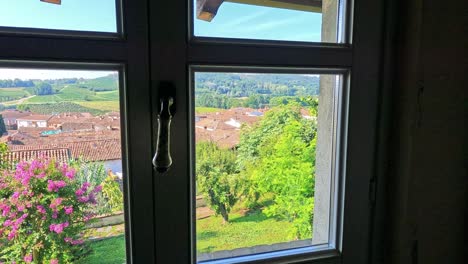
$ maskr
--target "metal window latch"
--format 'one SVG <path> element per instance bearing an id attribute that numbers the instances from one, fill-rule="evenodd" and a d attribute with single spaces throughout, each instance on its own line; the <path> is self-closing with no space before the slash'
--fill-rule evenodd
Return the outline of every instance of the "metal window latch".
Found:
<path id="1" fill-rule="evenodd" d="M 167 171 L 172 164 L 172 158 L 170 152 L 170 128 L 172 119 L 174 112 L 174 98 L 171 96 L 160 96 L 160 111 L 158 115 L 157 114 L 158 130 L 156 152 L 152 162 L 157 172 L 163 173 Z"/>

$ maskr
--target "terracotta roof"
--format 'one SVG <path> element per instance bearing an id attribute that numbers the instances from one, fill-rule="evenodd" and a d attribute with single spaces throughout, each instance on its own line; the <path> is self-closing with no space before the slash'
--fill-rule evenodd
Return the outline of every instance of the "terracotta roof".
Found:
<path id="1" fill-rule="evenodd" d="M 239 142 L 240 134 L 240 130 L 234 130 L 230 129 L 230 130 L 219 129 L 210 131 L 211 130 L 202 129 L 197 127 L 195 131 L 195 136 L 196 142 L 201 142 L 208 141 L 217 143 L 219 146 L 227 148 L 234 148 Z"/>
<path id="2" fill-rule="evenodd" d="M 30 121 L 48 121 L 51 117 L 52 119 L 52 115 L 28 115 L 30 116 L 25 116 L 18 118 L 17 119 L 17 120 Z"/>
<path id="3" fill-rule="evenodd" d="M 15 119 L 31 115 L 31 112 L 26 112 L 15 110 L 5 110 L 7 111 L 0 112 L 0 115 L 4 116 L 2 117 L 4 118 L 8 118 Z"/>
<path id="4" fill-rule="evenodd" d="M 69 149 L 63 148 L 59 148 L 55 149 L 51 149 L 29 150 L 25 150 L 11 151 L 7 152 L 4 159 L 10 162 L 27 161 L 40 157 L 47 157 L 55 160 L 60 162 L 64 162 L 69 161 L 71 157 Z"/>
<path id="5" fill-rule="evenodd" d="M 93 161 L 97 161 L 116 160 L 121 159 L 121 146 L 120 139 L 108 139 L 106 140 L 97 140 L 74 142 L 69 142 L 53 144 L 43 145 L 9 145 L 9 149 L 12 151 L 16 151 L 37 150 L 37 151 L 49 149 L 68 149 L 70 153 L 72 158 L 76 159 L 78 158 L 82 158 L 86 161 L 92 162 Z"/>

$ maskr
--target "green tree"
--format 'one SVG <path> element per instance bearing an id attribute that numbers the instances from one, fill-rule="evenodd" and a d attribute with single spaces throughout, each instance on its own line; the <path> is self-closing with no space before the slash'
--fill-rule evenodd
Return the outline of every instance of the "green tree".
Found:
<path id="1" fill-rule="evenodd" d="M 0 113 L 0 138 L 4 133 L 8 132 L 7 131 L 4 120 L 2 115 Z"/>
<path id="2" fill-rule="evenodd" d="M 247 200 L 248 204 L 255 204 L 260 196 L 272 197 L 272 203 L 263 210 L 268 215 L 291 221 L 294 227 L 291 233 L 296 239 L 311 236 L 314 196 L 315 137 L 316 133 L 316 126 L 314 121 L 303 118 L 300 113 L 300 106 L 294 105 L 288 105 L 272 108 L 260 122 L 251 127 L 243 127 L 238 152 L 239 168 L 243 171 L 242 175 L 248 175 L 244 185 L 243 194 Z"/>
<path id="3" fill-rule="evenodd" d="M 34 89 L 34 93 L 38 95 L 49 95 L 53 94 L 53 90 L 52 86 L 48 83 L 44 82 L 40 82 L 42 83 L 37 84 L 35 88 Z"/>
<path id="4" fill-rule="evenodd" d="M 259 160 L 253 164 L 256 166 L 249 166 L 252 179 L 256 184 L 257 190 L 263 194 L 268 193 L 273 195 L 273 204 L 264 209 L 265 214 L 289 221 L 293 223 L 293 228 L 290 233 L 297 239 L 311 236 L 314 197 L 314 175 L 315 153 L 315 140 L 309 143 L 304 142 L 301 135 L 303 128 L 302 124 L 297 121 L 292 121 L 283 128 L 283 133 L 274 141 L 270 141 L 260 147 Z"/>
<path id="5" fill-rule="evenodd" d="M 236 168 L 236 153 L 232 150 L 226 149 L 222 149 L 213 142 L 199 142 L 196 147 L 197 156 L 196 169 L 196 173 L 198 188 L 208 203 L 211 209 L 215 211 L 216 214 L 222 216 L 224 223 L 229 222 L 229 217 L 228 215 L 231 209 L 238 200 L 238 191 L 240 182 Z"/>

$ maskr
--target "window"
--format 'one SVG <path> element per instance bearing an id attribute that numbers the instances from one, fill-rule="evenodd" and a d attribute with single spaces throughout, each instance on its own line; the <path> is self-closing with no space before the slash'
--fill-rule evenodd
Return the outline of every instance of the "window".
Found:
<path id="1" fill-rule="evenodd" d="M 374 177 L 377 129 L 383 16 L 383 1 L 302 1 L 297 0 L 265 1 L 138 1 L 124 0 L 106 3 L 108 7 L 100 9 L 105 3 L 80 4 L 71 15 L 63 17 L 72 1 L 62 0 L 60 5 L 38 0 L 28 6 L 39 4 L 53 11 L 24 19 L 16 2 L 0 11 L 18 15 L 16 19 L 0 22 L 0 80 L 16 80 L 8 71 L 32 69 L 29 78 L 17 76 L 20 82 L 61 79 L 59 75 L 44 77 L 40 72 L 90 72 L 90 75 L 74 75 L 81 87 L 50 85 L 53 93 L 32 97 L 26 86 L 0 89 L 6 108 L 14 101 L 33 105 L 46 102 L 68 105 L 68 98 L 81 107 L 100 109 L 116 107 L 104 102 L 113 100 L 112 91 L 97 91 L 109 83 L 98 79 L 118 73 L 123 186 L 124 230 L 120 246 L 128 263 L 366 263 L 369 252 L 372 212 L 372 181 Z M 236 159 L 234 173 L 221 172 L 214 166 L 208 166 L 206 175 L 217 173 L 223 176 L 258 176 L 255 188 L 244 188 L 245 192 L 258 191 L 257 211 L 244 211 L 245 194 L 239 198 L 228 215 L 232 222 L 224 225 L 210 204 L 208 191 L 216 189 L 213 183 L 204 184 L 199 168 L 203 163 L 203 148 L 197 147 L 197 138 L 213 138 L 239 152 L 245 135 L 254 136 L 275 112 L 275 106 L 294 109 L 289 116 L 296 118 L 273 128 L 288 131 L 274 136 L 275 130 L 271 129 L 262 134 L 272 137 L 254 150 L 264 155 L 243 164 Z M 288 164 L 315 171 L 309 174 L 295 173 L 304 176 L 304 195 L 290 199 L 279 186 L 257 183 L 277 180 L 294 174 Z M 307 223 L 304 233 L 289 236 L 299 213 L 285 220 L 287 202 L 297 202 L 302 199 L 301 214 Z M 245 133 L 246 122 L 240 122 L 236 116 L 210 123 L 207 119 L 235 111 L 236 107 L 250 108 L 240 113 L 251 121 L 251 133 Z M 276 225 L 284 226 L 285 236 L 250 240 L 248 235 Z M 228 160 L 233 154 L 208 140 L 204 148 Z M 269 159 L 284 154 L 286 173 L 278 173 Z M 49 121 L 41 119 L 23 120 L 20 125 L 40 129 Z M 235 134 L 209 135 L 219 129 L 211 123 L 234 128 Z M 47 129 L 41 140 L 57 137 L 57 129 Z M 204 203 L 209 218 L 196 217 Z M 243 212 L 258 222 L 238 221 Z M 204 9 L 203 4 L 216 2 L 217 9 Z M 217 230 L 204 224 L 210 219 L 216 221 Z M 239 233 L 247 222 L 252 231 Z M 235 235 L 238 239 L 235 246 L 227 244 Z M 233 135 L 240 138 L 233 144 L 228 139 Z M 109 258 L 118 256 L 117 252 L 107 251 Z M 36 92 L 51 92 L 47 85 Z M 311 155 L 304 155 L 293 151 L 302 149 Z M 219 159 L 209 158 L 206 163 L 217 163 Z M 251 173 L 245 173 L 239 165 L 248 167 Z M 306 206 L 311 200 L 313 191 L 314 206 Z M 85 245 L 92 245 L 93 241 L 87 238 Z M 313 176 L 315 180 L 313 188 L 309 183 Z M 41 257 L 33 252 L 32 260 Z M 318 102 L 316 117 L 312 113 Z M 314 132 L 317 142 L 313 151 Z M 303 3 L 301 9 L 293 3 Z M 89 16 L 79 15 L 88 10 Z"/>
<path id="2" fill-rule="evenodd" d="M 311 70 L 300 73 L 257 73 L 254 68 L 251 72 L 238 73 L 232 72 L 194 72 L 195 101 L 194 118 L 195 152 L 197 260 L 203 261 L 315 246 L 325 248 L 336 241 L 336 210 L 339 206 L 336 199 L 329 200 L 339 192 L 335 185 L 342 178 L 333 167 L 340 167 L 335 162 L 340 159 L 332 153 L 339 153 L 340 134 L 335 131 L 341 119 L 343 87 L 343 75 L 316 74 Z M 201 67 L 201 71 L 210 71 Z"/>
<path id="3" fill-rule="evenodd" d="M 10 242 L 3 246 L 1 261 L 28 259 L 44 263 L 72 258 L 75 263 L 94 263 L 101 260 L 111 263 L 123 263 L 126 259 L 124 203 L 124 187 L 127 175 L 122 162 L 122 128 L 120 102 L 120 73 L 110 67 L 109 71 L 0 68 L 0 131 L 6 150 L 1 152 L 2 176 L 0 180 L 0 191 L 2 214 L 1 220 L 2 232 Z M 73 252 L 73 247 L 88 246 L 91 252 Z M 34 238 L 23 241 L 21 237 L 27 234 L 35 234 Z M 61 248 L 55 252 L 49 252 L 55 248 Z M 107 251 L 115 252 L 110 256 Z"/>
<path id="4" fill-rule="evenodd" d="M 12 31 L 16 31 L 28 29 L 66 30 L 75 31 L 83 31 L 115 33 L 120 31 L 118 20 L 120 17 L 120 11 L 118 7 L 119 1 L 112 0 L 90 1 L 92 0 L 76 1 L 71 1 L 67 0 L 61 1 L 20 0 L 18 1 L 2 1 L 0 11 L 0 30 L 9 30 L 8 27 L 13 27 Z M 40 31 L 45 33 L 48 31 Z"/>

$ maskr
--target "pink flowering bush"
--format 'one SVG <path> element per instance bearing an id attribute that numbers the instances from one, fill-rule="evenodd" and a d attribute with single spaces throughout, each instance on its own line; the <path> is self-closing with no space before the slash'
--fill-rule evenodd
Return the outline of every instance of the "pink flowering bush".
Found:
<path id="1" fill-rule="evenodd" d="M 83 242 L 81 234 L 87 221 L 92 217 L 91 210 L 96 203 L 96 197 L 101 191 L 101 186 L 92 186 L 87 182 L 81 183 L 74 177 L 77 172 L 75 168 L 65 163 L 60 163 L 46 159 L 37 159 L 30 162 L 21 162 L 17 165 L 16 170 L 0 170 L 0 263 L 33 263 L 37 264 L 48 263 L 71 263 L 75 260 Z"/>

